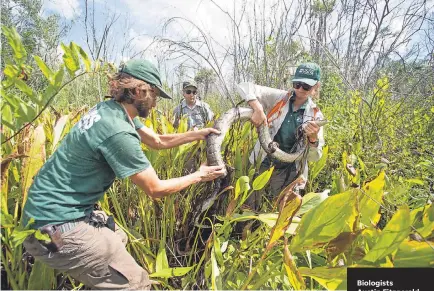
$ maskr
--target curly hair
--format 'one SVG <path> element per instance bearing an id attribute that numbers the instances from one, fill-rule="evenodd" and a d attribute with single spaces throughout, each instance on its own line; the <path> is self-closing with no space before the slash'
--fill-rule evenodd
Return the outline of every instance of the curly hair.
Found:
<path id="1" fill-rule="evenodd" d="M 148 95 L 147 91 L 151 88 L 149 84 L 128 74 L 120 72 L 113 76 L 109 76 L 110 96 L 116 100 L 116 101 L 121 102 L 133 103 L 135 94 L 134 90 L 137 89 L 145 91 Z"/>

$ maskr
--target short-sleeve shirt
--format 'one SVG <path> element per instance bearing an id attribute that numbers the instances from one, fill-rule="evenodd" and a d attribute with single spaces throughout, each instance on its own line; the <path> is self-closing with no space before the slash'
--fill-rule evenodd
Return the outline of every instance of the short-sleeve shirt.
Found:
<path id="1" fill-rule="evenodd" d="M 87 216 L 93 209 L 94 205 L 110 187 L 114 181 L 115 177 L 125 178 L 140 172 L 151 166 L 141 148 L 139 136 L 135 129 L 144 126 L 137 118 L 132 126 L 123 107 L 113 99 L 96 105 L 85 115 L 80 120 L 71 130 L 61 143 L 55 153 L 50 157 L 37 174 L 32 185 L 29 190 L 27 201 L 24 208 L 24 224 L 31 218 L 35 218 L 35 223 L 30 227 L 37 228 L 47 224 L 57 224 Z"/>
<path id="2" fill-rule="evenodd" d="M 188 124 L 188 129 L 191 129 L 195 127 L 200 128 L 204 127 L 208 121 L 212 120 L 214 114 L 207 103 L 197 100 L 193 107 L 189 107 L 184 99 L 174 110 L 173 115 L 174 113 L 175 119 L 174 126 L 178 128 L 180 118 L 183 116 L 187 116 Z"/>

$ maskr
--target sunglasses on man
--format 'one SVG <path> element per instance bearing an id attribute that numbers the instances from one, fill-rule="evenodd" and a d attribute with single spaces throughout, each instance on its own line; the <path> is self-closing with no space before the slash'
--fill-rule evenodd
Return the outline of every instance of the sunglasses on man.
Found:
<path id="1" fill-rule="evenodd" d="M 302 88 L 306 91 L 312 90 L 310 89 L 313 87 L 305 83 L 301 82 L 293 82 L 293 88 L 298 89 Z"/>
<path id="2" fill-rule="evenodd" d="M 189 94 L 193 93 L 194 96 L 195 94 L 196 96 L 197 92 L 196 90 L 185 90 L 184 92 L 189 95 Z"/>

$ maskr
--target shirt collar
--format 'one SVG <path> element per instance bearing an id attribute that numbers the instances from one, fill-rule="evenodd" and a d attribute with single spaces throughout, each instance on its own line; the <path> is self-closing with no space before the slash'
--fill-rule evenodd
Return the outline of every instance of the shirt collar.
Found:
<path id="1" fill-rule="evenodd" d="M 202 107 L 202 103 L 201 101 L 197 99 L 194 105 L 191 109 L 195 108 L 197 106 Z M 183 107 L 188 107 L 190 108 L 187 104 L 184 98 L 181 103 Z"/>

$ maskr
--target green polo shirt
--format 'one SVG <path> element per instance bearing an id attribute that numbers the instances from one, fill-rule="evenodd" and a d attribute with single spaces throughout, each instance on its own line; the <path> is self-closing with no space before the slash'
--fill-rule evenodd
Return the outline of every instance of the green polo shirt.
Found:
<path id="1" fill-rule="evenodd" d="M 293 147 L 296 143 L 296 131 L 299 126 L 303 123 L 303 117 L 306 106 L 308 101 L 305 102 L 298 110 L 294 111 L 293 107 L 293 103 L 295 100 L 295 95 L 293 94 L 290 99 L 289 104 L 289 109 L 282 124 L 274 138 L 273 141 L 279 143 L 279 148 L 285 152 L 290 153 Z M 290 164 L 281 162 L 267 157 L 263 162 L 266 166 L 270 166 L 272 161 L 276 169 L 285 168 L 291 165 L 295 166 L 294 162 Z"/>
<path id="2" fill-rule="evenodd" d="M 115 177 L 123 179 L 147 169 L 151 165 L 141 149 L 140 138 L 135 128 L 139 128 L 143 126 L 138 119 L 134 119 L 134 126 L 130 123 L 126 113 L 120 104 L 111 100 L 98 104 L 82 117 L 63 140 L 54 154 L 50 157 L 37 174 L 32 185 L 29 190 L 27 201 L 24 208 L 24 217 L 23 221 L 26 225 L 29 219 L 34 217 L 35 223 L 32 227 L 37 228 L 47 224 L 57 224 L 87 216 L 93 209 L 94 205 L 105 193 L 114 181 Z"/>

